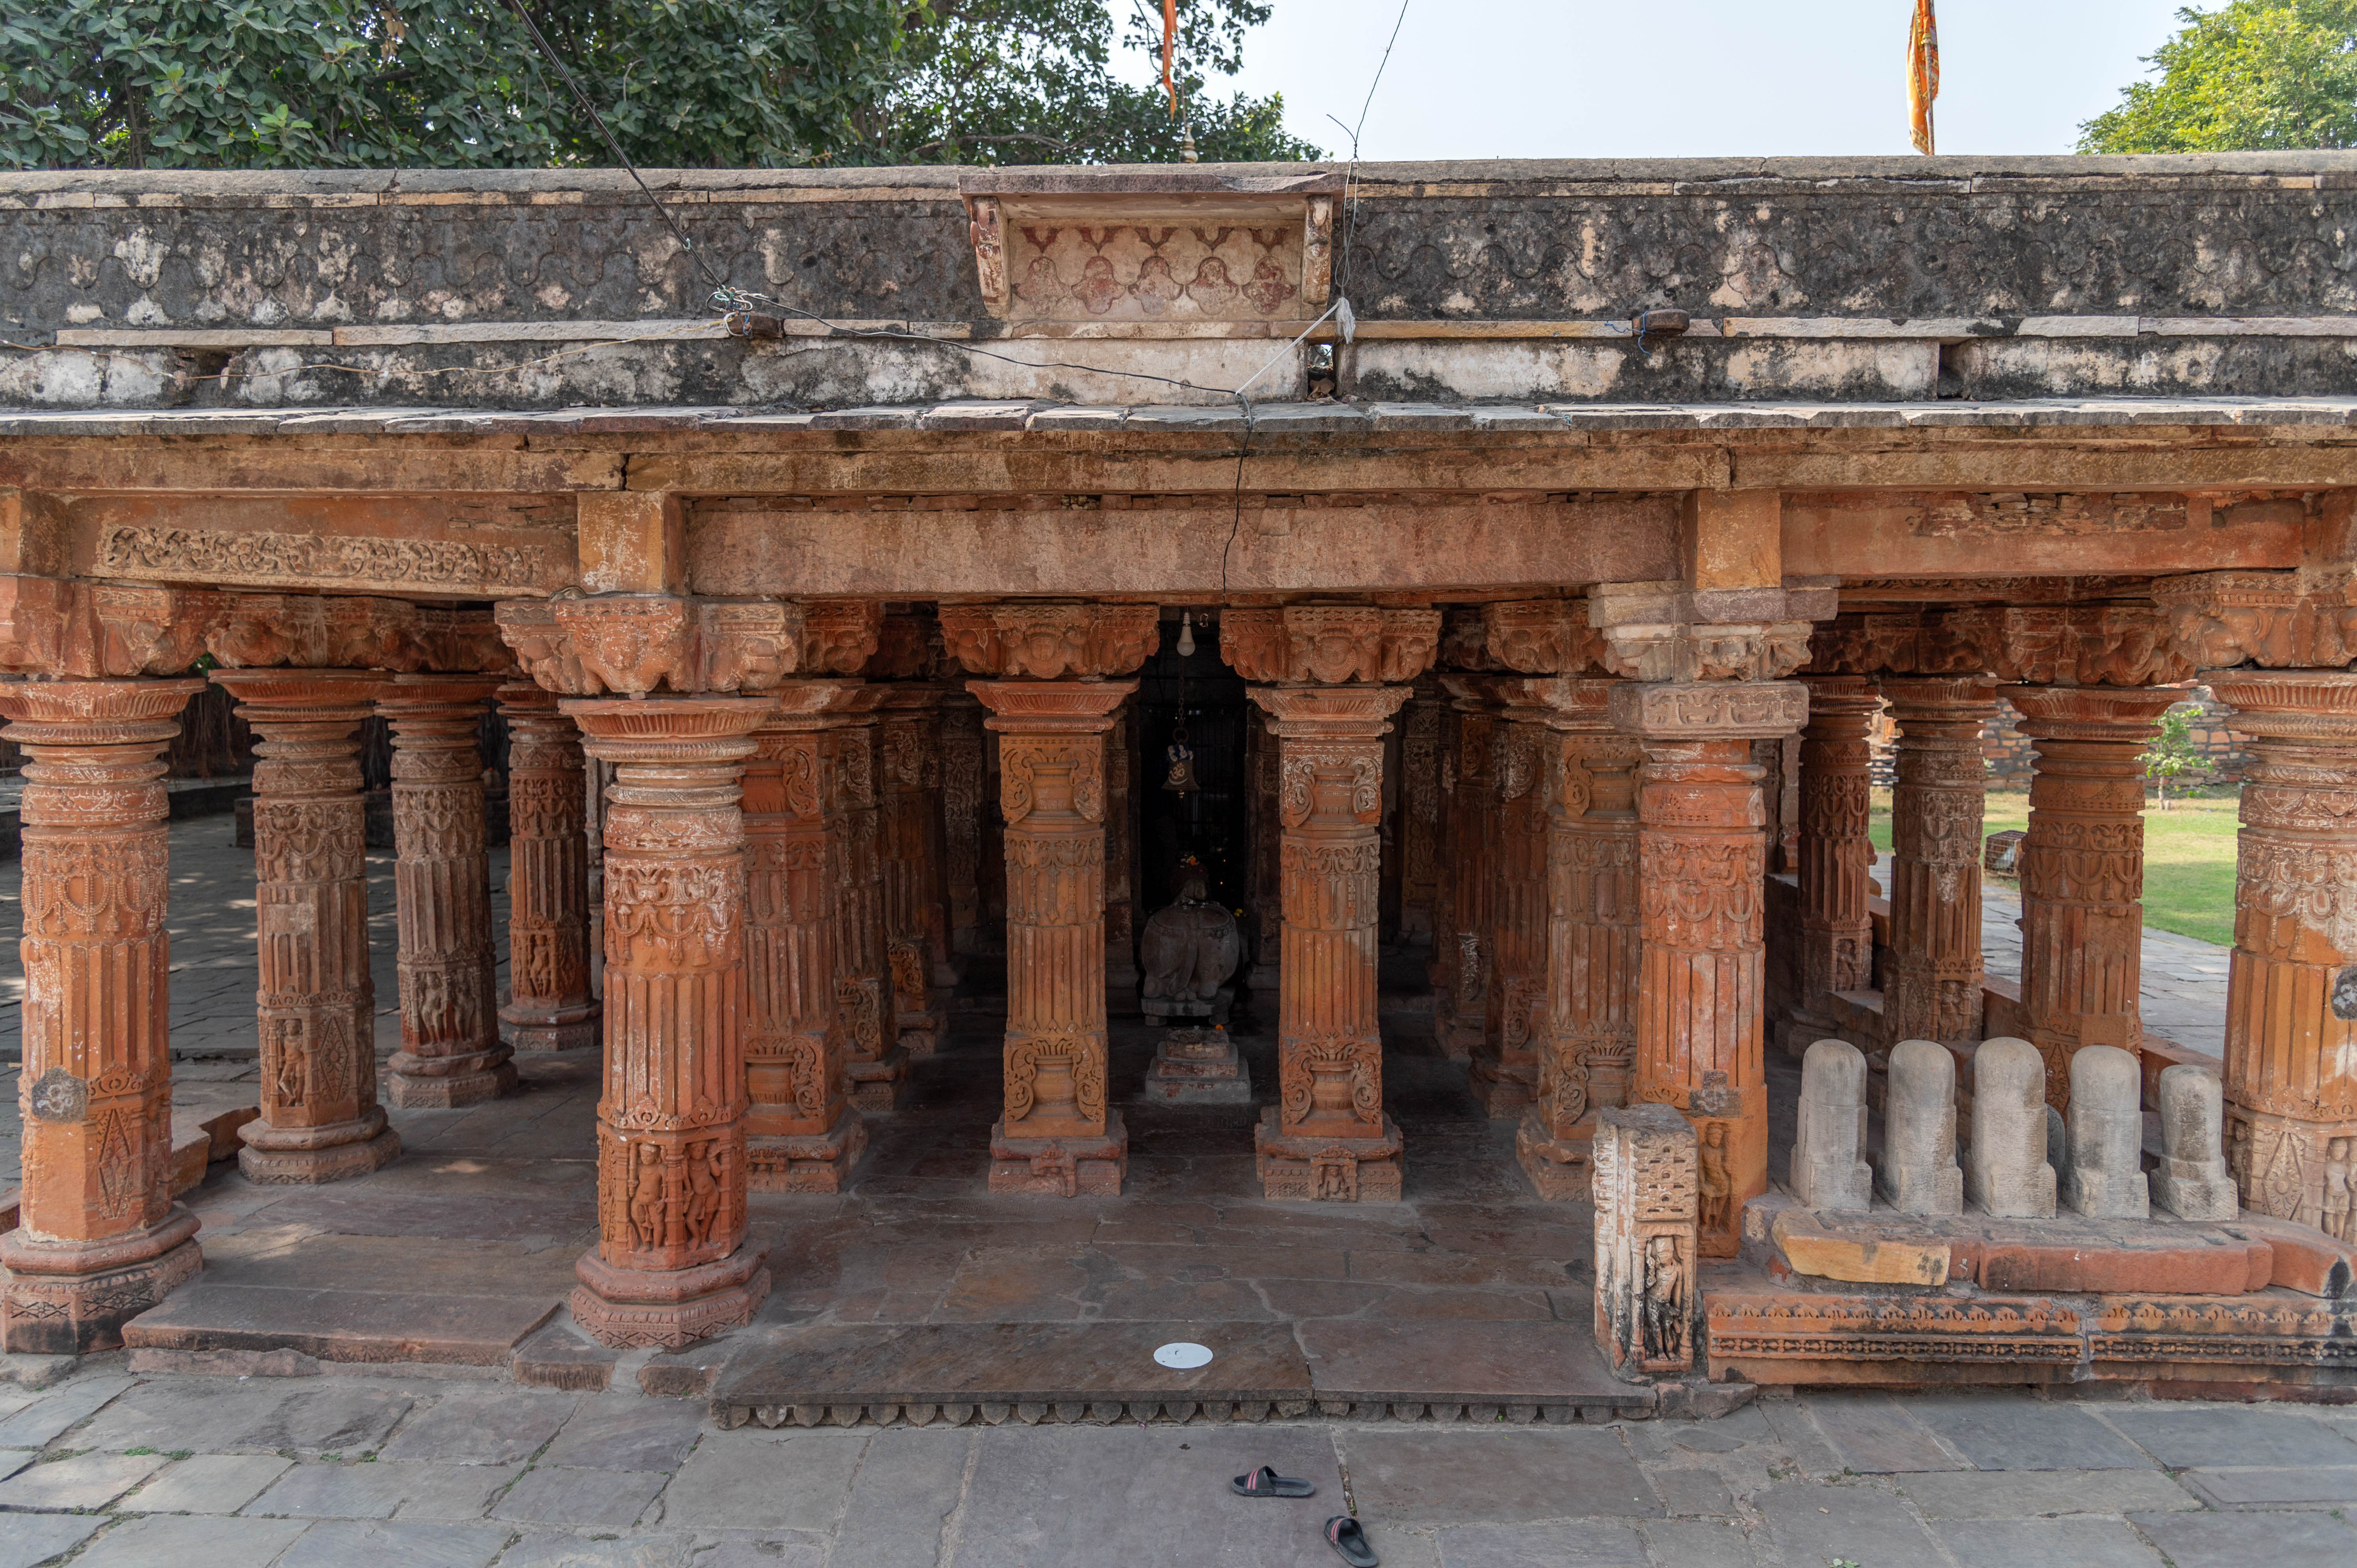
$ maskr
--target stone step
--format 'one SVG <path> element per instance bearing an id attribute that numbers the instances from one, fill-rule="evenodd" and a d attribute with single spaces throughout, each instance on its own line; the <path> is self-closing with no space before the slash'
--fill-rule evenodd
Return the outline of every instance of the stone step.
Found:
<path id="1" fill-rule="evenodd" d="M 1555 1323 L 1326 1323 L 1290 1325 L 1229 1322 L 803 1326 L 759 1329 L 742 1337 L 707 1380 L 716 1416 L 726 1424 L 810 1425 L 892 1422 L 1078 1423 L 1194 1419 L 1257 1421 L 1275 1415 L 1484 1422 L 1604 1421 L 1654 1413 L 1658 1391 L 1613 1380 L 1583 1328 Z M 1204 1344 L 1215 1356 L 1206 1367 L 1181 1370 L 1158 1365 L 1154 1349 L 1173 1341 Z"/>
<path id="2" fill-rule="evenodd" d="M 554 1297 L 476 1296 L 212 1283 L 199 1280 L 125 1325 L 124 1344 L 134 1349 L 266 1351 L 287 1348 L 324 1361 L 373 1363 L 412 1361 L 490 1366 L 504 1363 L 519 1342 L 548 1321 L 563 1304 Z"/>

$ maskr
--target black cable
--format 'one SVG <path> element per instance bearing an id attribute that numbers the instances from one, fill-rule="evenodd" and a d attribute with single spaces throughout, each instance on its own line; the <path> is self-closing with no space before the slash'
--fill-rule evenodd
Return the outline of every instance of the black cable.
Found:
<path id="1" fill-rule="evenodd" d="M 1240 532 L 1242 488 L 1245 460 L 1254 426 L 1252 405 L 1248 397 L 1239 393 L 1244 411 L 1244 431 L 1239 447 L 1232 499 L 1232 529 L 1222 551 L 1221 572 L 1221 596 L 1223 605 L 1227 595 L 1230 553 Z"/>

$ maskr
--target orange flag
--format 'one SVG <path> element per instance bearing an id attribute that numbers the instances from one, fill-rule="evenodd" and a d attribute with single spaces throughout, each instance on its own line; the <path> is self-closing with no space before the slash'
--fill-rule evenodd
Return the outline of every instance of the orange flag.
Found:
<path id="1" fill-rule="evenodd" d="M 1175 119 L 1178 110 L 1176 91 L 1172 75 L 1177 18 L 1177 0 L 1163 0 L 1164 39 L 1163 44 L 1162 80 L 1169 97 L 1170 114 Z"/>
<path id="2" fill-rule="evenodd" d="M 1912 145 L 1926 156 L 1934 153 L 1933 104 L 1940 89 L 1940 67 L 1933 0 L 1917 0 L 1910 32 L 1908 90 Z"/>

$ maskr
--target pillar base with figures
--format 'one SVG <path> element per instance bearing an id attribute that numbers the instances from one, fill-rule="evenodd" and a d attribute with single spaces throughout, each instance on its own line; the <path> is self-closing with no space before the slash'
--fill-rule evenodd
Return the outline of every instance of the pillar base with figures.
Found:
<path id="1" fill-rule="evenodd" d="M 1287 1130 L 1279 1106 L 1266 1107 L 1254 1133 L 1255 1168 L 1267 1199 L 1369 1202 L 1397 1202 L 1402 1197 L 1404 1138 L 1397 1125 L 1387 1116 L 1381 1117 L 1375 1135 L 1329 1134 L 1303 1125 Z"/>
<path id="2" fill-rule="evenodd" d="M 1116 1197 L 1120 1192 L 1126 1175 L 1126 1133 L 1119 1111 L 1106 1112 L 1102 1133 L 1094 1133 L 1084 1128 L 1071 1135 L 1008 1136 L 1005 1121 L 994 1123 L 991 1132 L 988 1189 L 992 1194 L 1063 1197 Z"/>

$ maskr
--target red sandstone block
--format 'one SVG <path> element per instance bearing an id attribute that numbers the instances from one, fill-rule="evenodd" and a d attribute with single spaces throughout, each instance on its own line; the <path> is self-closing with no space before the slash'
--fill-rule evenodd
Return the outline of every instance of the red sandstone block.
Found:
<path id="1" fill-rule="evenodd" d="M 2246 1215 L 2232 1228 L 2270 1247 L 2270 1283 L 2307 1294 L 2330 1298 L 2357 1295 L 2357 1247 L 2339 1241 L 2320 1231 L 2290 1222 Z"/>
<path id="2" fill-rule="evenodd" d="M 2272 1269 L 2271 1256 L 2265 1243 L 2253 1241 L 2243 1245 L 2093 1245 L 2064 1237 L 2053 1242 L 1993 1240 L 1983 1246 L 1975 1276 L 1983 1289 L 2088 1294 L 2168 1292 L 2179 1294 L 2235 1295 L 2265 1288 Z"/>
<path id="3" fill-rule="evenodd" d="M 21 1222 L 19 1211 L 21 1188 L 16 1184 L 0 1187 L 0 1232 L 16 1229 Z"/>

